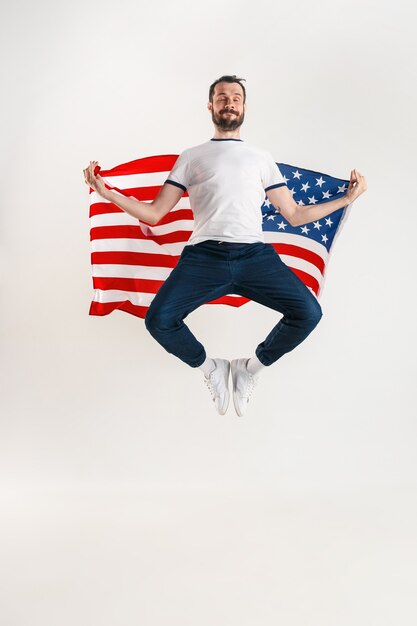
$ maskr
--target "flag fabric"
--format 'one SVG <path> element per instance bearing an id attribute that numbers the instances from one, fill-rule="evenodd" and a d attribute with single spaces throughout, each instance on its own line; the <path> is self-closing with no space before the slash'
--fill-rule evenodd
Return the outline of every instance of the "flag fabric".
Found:
<path id="1" fill-rule="evenodd" d="M 92 272 L 94 295 L 90 307 L 89 315 L 106 315 L 115 310 L 121 310 L 144 318 L 149 306 L 158 290 L 174 268 L 193 230 L 193 216 L 187 191 L 174 208 L 156 225 L 152 226 L 138 220 L 90 189 L 90 231 Z M 261 208 L 265 242 L 271 244 L 283 260 L 314 294 L 318 299 L 322 291 L 326 270 L 332 247 L 349 212 L 350 204 L 324 218 L 302 226 L 292 227 L 266 198 Z M 99 172 L 107 186 L 116 192 L 146 202 L 151 202 L 157 195 L 179 155 L 158 155 L 139 159 Z M 276 163 L 298 205 L 305 206 L 330 201 L 345 194 L 350 181 L 318 172 L 282 163 Z M 229 294 L 206 304 L 225 304 L 239 307 L 250 300 L 235 294 Z"/>

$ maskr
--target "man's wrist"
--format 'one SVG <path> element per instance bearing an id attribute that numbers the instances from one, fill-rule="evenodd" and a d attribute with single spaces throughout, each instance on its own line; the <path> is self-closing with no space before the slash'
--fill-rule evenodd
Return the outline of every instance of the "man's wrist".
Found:
<path id="1" fill-rule="evenodd" d="M 109 200 L 111 199 L 109 195 L 110 190 L 106 187 L 104 189 L 99 192 L 99 195 L 103 197 L 104 199 Z"/>

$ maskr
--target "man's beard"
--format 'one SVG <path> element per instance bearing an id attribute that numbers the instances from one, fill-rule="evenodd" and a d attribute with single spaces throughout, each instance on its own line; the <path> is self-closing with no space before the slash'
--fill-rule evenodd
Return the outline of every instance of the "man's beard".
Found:
<path id="1" fill-rule="evenodd" d="M 234 112 L 231 116 L 224 115 L 222 110 L 217 116 L 212 108 L 212 120 L 215 125 L 219 128 L 226 131 L 230 131 L 235 130 L 243 124 L 244 118 L 244 111 L 240 116 Z"/>

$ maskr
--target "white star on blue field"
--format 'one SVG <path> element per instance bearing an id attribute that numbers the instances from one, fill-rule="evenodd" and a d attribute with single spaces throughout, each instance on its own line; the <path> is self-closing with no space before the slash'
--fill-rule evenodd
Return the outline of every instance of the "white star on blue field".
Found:
<path id="1" fill-rule="evenodd" d="M 300 206 L 304 206 L 327 202 L 346 194 L 350 181 L 329 176 L 325 174 L 281 163 L 276 163 L 287 185 L 295 200 Z M 300 226 L 293 227 L 275 208 L 266 196 L 261 208 L 263 221 L 262 226 L 264 231 L 282 232 L 300 235 L 312 239 L 325 246 L 329 252 L 341 221 L 346 210 L 346 206 L 319 220 Z"/>

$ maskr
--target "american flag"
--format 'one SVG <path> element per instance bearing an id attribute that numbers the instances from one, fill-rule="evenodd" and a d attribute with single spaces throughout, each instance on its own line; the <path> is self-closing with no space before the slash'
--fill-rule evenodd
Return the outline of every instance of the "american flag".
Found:
<path id="1" fill-rule="evenodd" d="M 177 263 L 183 249 L 191 235 L 194 222 L 187 191 L 177 204 L 157 225 L 151 226 L 134 218 L 90 189 L 90 230 L 92 271 L 94 294 L 90 307 L 89 315 L 106 315 L 117 309 L 144 318 L 150 304 L 156 293 Z M 261 208 L 265 242 L 273 246 L 282 259 L 318 298 L 323 288 L 324 278 L 331 249 L 349 211 L 350 205 L 336 211 L 327 217 L 302 226 L 292 227 L 266 198 Z M 107 186 L 124 195 L 134 197 L 143 202 L 149 202 L 154 199 L 170 173 L 178 155 L 158 155 L 139 159 L 99 172 Z M 303 206 L 330 201 L 345 194 L 349 184 L 348 180 L 335 178 L 325 174 L 282 163 L 276 163 L 296 202 Z M 231 294 L 206 303 L 211 304 L 226 304 L 239 307 L 249 300 L 239 295 Z"/>

